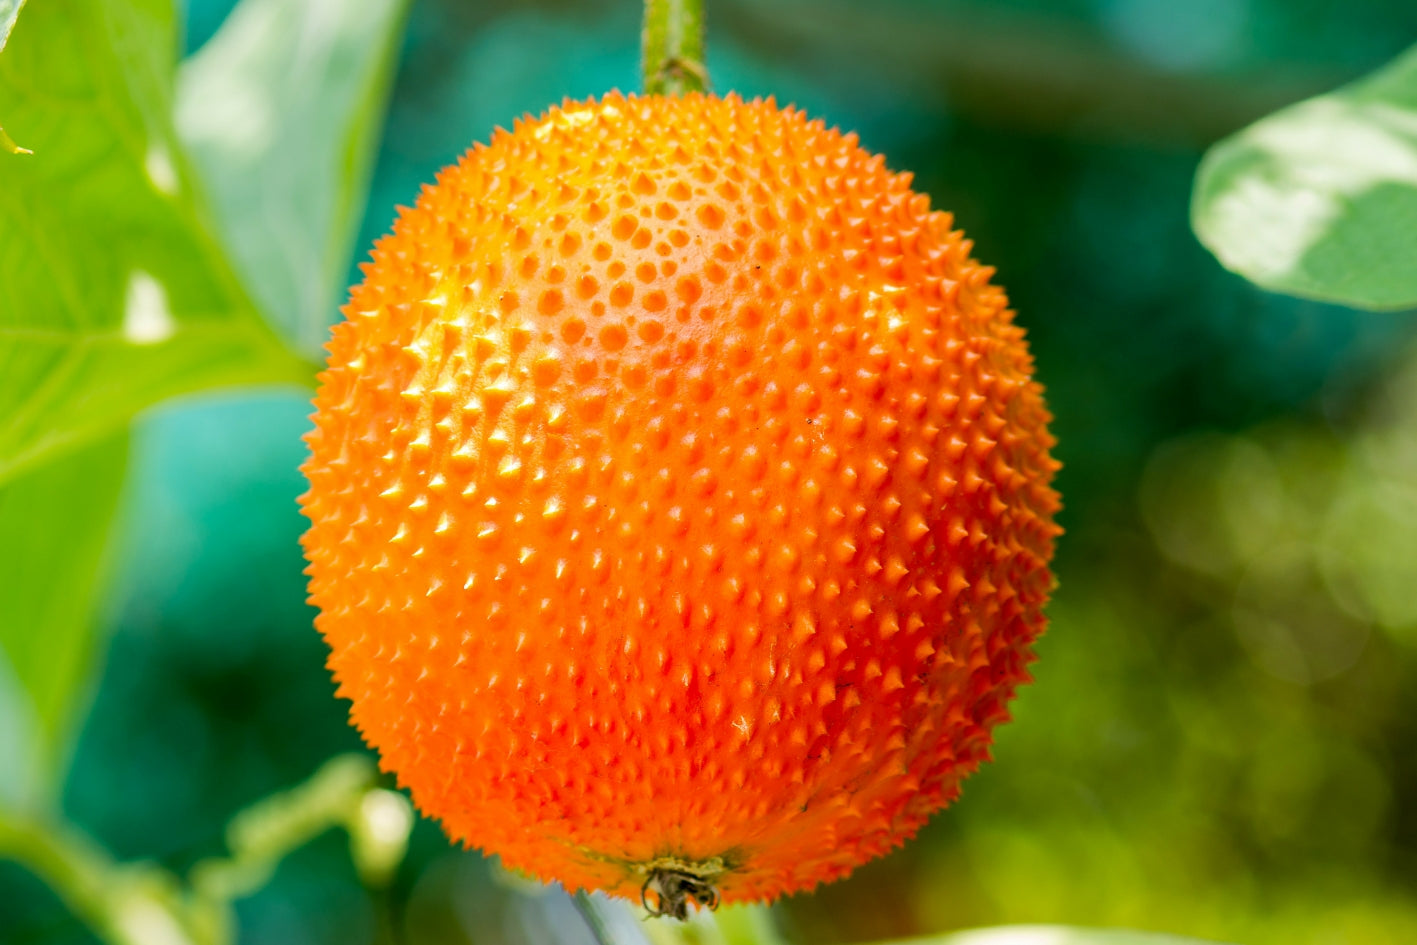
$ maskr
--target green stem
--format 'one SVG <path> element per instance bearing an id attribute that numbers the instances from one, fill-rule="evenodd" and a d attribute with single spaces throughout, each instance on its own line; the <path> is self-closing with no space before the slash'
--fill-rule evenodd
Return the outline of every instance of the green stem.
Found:
<path id="1" fill-rule="evenodd" d="M 280 862 L 291 852 L 332 827 L 343 826 L 350 835 L 352 853 L 362 878 L 373 891 L 385 888 L 403 857 L 414 815 L 406 798 L 378 786 L 379 774 L 373 762 L 362 754 L 334 758 L 303 784 L 260 801 L 234 817 L 226 832 L 231 856 L 201 861 L 193 867 L 185 887 L 176 876 L 150 863 L 118 863 L 96 843 L 69 825 L 40 818 L 11 815 L 0 809 L 0 858 L 19 862 L 50 887 L 95 934 L 111 945 L 148 945 L 158 941 L 183 945 L 228 945 L 234 938 L 232 903 L 266 885 Z M 391 911 L 385 914 L 385 941 L 396 942 L 396 918 Z"/>
<path id="2" fill-rule="evenodd" d="M 158 940 L 195 945 L 218 945 L 226 941 L 225 930 L 210 923 L 200 931 L 188 925 L 193 920 L 175 877 L 154 866 L 140 863 L 117 864 L 96 843 L 72 828 L 56 823 L 0 815 L 0 857 L 22 864 L 59 895 L 68 907 L 98 936 L 113 945 L 135 945 Z"/>
<path id="3" fill-rule="evenodd" d="M 80 916 L 92 927 L 104 926 L 107 917 L 103 894 L 104 878 L 113 872 L 113 864 L 85 838 L 64 834 L 59 828 L 33 821 L 0 819 L 0 858 L 21 863 L 60 895 L 73 912 Z"/>
<path id="4" fill-rule="evenodd" d="M 704 0 L 646 0 L 643 39 L 644 67 L 644 89 L 648 95 L 673 95 L 706 91 L 709 85 L 704 56 Z"/>
<path id="5" fill-rule="evenodd" d="M 356 864 L 367 885 L 375 887 L 385 885 L 403 855 L 412 821 L 411 810 L 396 819 L 393 841 L 365 838 L 369 827 L 363 814 L 369 796 L 386 794 L 397 803 L 408 803 L 377 787 L 379 774 L 374 762 L 363 755 L 353 754 L 334 757 L 302 784 L 267 797 L 238 813 L 229 823 L 226 832 L 230 856 L 200 860 L 192 869 L 188 881 L 195 899 L 224 907 L 265 887 L 282 861 L 292 852 L 333 827 L 344 827 L 350 835 Z"/>

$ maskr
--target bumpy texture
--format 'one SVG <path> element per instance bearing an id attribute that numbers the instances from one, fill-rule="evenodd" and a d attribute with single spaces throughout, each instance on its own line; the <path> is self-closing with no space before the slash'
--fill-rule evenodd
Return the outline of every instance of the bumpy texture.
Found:
<path id="1" fill-rule="evenodd" d="M 1041 632 L 1055 529 L 1048 417 L 1005 297 L 945 215 L 847 136 L 770 102 L 608 96 L 519 123 L 444 171 L 377 245 L 331 342 L 306 463 L 310 590 L 338 684 L 365 739 L 450 835 L 539 877 L 637 898 L 651 870 L 672 868 L 715 884 L 727 901 L 770 898 L 838 877 L 910 837 L 982 761 Z"/>

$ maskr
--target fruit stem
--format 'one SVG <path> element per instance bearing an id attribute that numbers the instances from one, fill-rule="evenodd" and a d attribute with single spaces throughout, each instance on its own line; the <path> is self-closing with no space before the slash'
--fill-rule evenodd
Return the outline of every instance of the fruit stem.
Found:
<path id="1" fill-rule="evenodd" d="M 646 93 L 671 95 L 707 91 L 708 78 L 704 60 L 704 0 L 646 0 L 643 35 L 644 73 L 644 89 Z"/>

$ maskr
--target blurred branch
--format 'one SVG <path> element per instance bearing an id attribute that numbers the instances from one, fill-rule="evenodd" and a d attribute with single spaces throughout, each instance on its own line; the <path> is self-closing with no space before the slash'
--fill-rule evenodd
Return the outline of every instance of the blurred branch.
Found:
<path id="1" fill-rule="evenodd" d="M 48 885 L 93 932 L 114 945 L 215 945 L 216 940 L 190 934 L 176 878 L 157 867 L 145 863 L 119 864 L 89 838 L 70 827 L 59 824 L 11 818 L 0 813 L 0 857 L 24 865 Z"/>
<path id="2" fill-rule="evenodd" d="M 1069 130 L 1114 138 L 1195 146 L 1207 144 L 1282 106 L 1332 87 L 1349 77 L 1291 68 L 1266 69 L 1261 73 L 1223 77 L 1168 72 L 1121 52 L 1091 29 L 1053 16 L 954 3 L 934 5 L 837 0 L 716 0 L 716 21 L 763 58 L 812 75 L 824 63 L 831 63 L 830 77 L 855 73 L 891 77 L 921 96 L 978 119 L 1048 131 Z"/>
<path id="3" fill-rule="evenodd" d="M 292 789 L 270 796 L 234 816 L 227 829 L 228 857 L 205 860 L 194 865 L 189 882 L 198 901 L 226 904 L 263 888 L 284 857 L 333 827 L 342 827 L 349 833 L 353 860 L 366 885 L 377 888 L 386 884 L 403 858 L 414 819 L 412 807 L 402 795 L 377 787 L 378 772 L 372 760 L 362 755 L 342 755 L 329 761 L 307 781 Z"/>
<path id="4" fill-rule="evenodd" d="M 100 846 L 68 825 L 16 818 L 0 813 L 0 857 L 22 864 L 53 889 L 97 935 L 113 945 L 223 945 L 235 939 L 231 903 L 264 887 L 283 858 L 334 826 L 349 832 L 352 857 L 364 883 L 375 890 L 387 884 L 403 858 L 415 817 L 410 803 L 401 794 L 379 787 L 375 763 L 361 754 L 333 758 L 303 784 L 260 801 L 233 817 L 226 834 L 231 856 L 202 861 L 193 868 L 186 887 L 172 874 L 150 863 L 117 863 Z"/>

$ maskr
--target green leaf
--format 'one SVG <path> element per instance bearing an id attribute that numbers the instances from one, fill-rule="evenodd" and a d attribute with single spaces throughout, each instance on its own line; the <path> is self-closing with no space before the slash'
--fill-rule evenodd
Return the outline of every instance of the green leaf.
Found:
<path id="1" fill-rule="evenodd" d="M 287 339 L 309 355 L 319 354 L 343 291 L 390 85 L 407 0 L 376 0 L 332 4 L 324 0 L 242 0 L 216 36 L 182 66 L 178 80 L 176 122 L 210 195 L 233 261 L 249 289 Z"/>
<path id="2" fill-rule="evenodd" d="M 1386 68 L 1352 85 L 1281 110 L 1214 146 L 1201 163 L 1193 196 L 1192 224 L 1200 239 L 1226 267 L 1271 290 L 1363 308 L 1398 309 L 1417 307 L 1417 46 Z"/>
<path id="3" fill-rule="evenodd" d="M 285 348 L 258 315 L 202 222 L 170 120 L 176 37 L 171 0 L 72 0 L 32 4 L 0 57 L 0 96 L 10 128 L 34 148 L 34 156 L 0 165 L 0 482 L 43 459 L 122 426 L 137 411 L 175 394 L 226 384 L 269 382 L 309 383 L 309 367 Z"/>
<path id="4" fill-rule="evenodd" d="M 127 432 L 99 441 L 0 486 L 0 543 L 13 550 L 0 574 L 0 736 L 0 805 L 14 809 L 35 809 L 54 799 L 96 656 L 94 606 L 101 584 L 105 548 L 117 505 L 127 456 Z"/>
<path id="5" fill-rule="evenodd" d="M 1076 928 L 1060 926 L 1001 926 L 895 943 L 895 945 L 1213 945 L 1198 940 L 1129 930 L 1107 930 Z"/>

